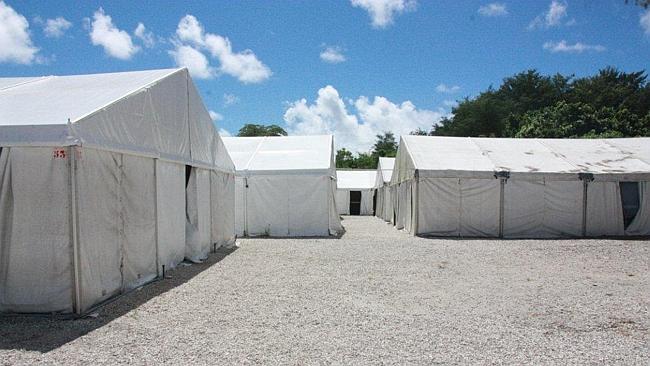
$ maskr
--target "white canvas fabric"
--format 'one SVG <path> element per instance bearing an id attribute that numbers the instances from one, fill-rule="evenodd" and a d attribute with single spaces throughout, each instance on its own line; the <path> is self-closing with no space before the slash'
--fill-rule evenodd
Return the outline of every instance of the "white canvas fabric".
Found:
<path id="1" fill-rule="evenodd" d="M 0 152 L 0 243 L 0 312 L 68 312 L 72 310 L 72 284 L 70 280 L 72 273 L 70 246 L 69 197 L 70 192 L 68 163 L 62 159 L 53 160 L 50 148 L 2 148 Z M 47 204 L 57 208 L 55 212 L 43 209 Z"/>
<path id="2" fill-rule="evenodd" d="M 397 215 L 395 226 L 416 234 L 476 236 L 493 236 L 501 234 L 505 237 L 574 237 L 583 235 L 594 236 L 646 235 L 650 230 L 647 213 L 645 183 L 650 177 L 650 138 L 612 139 L 521 139 L 402 136 L 390 184 L 392 200 L 381 200 L 383 206 L 392 201 Z M 619 182 L 640 182 L 641 207 L 635 219 L 626 230 L 623 223 Z M 460 186 L 477 183 L 466 191 L 477 191 L 464 202 L 462 193 L 451 184 L 455 179 Z M 455 207 L 460 207 L 460 211 L 476 210 L 476 218 L 471 212 L 457 220 Z M 501 215 L 500 199 L 503 199 L 503 233 L 498 220 L 495 227 L 494 218 Z M 408 209 L 417 209 L 415 223 L 409 224 Z M 408 187 L 415 190 L 416 201 L 408 193 Z M 504 181 L 502 198 L 499 186 Z M 588 191 L 585 205 L 585 183 Z M 583 217 L 587 224 L 583 229 Z"/>
<path id="3" fill-rule="evenodd" d="M 0 259 L 0 312 L 84 312 L 113 296 L 139 286 L 162 274 L 162 267 L 171 268 L 188 256 L 195 260 L 203 259 L 214 245 L 234 242 L 234 166 L 186 69 L 175 69 L 122 73 L 32 78 L 0 78 Z M 185 188 L 185 166 L 193 166 L 192 186 Z M 186 241 L 186 226 L 190 227 L 190 240 Z"/>
<path id="4" fill-rule="evenodd" d="M 395 162 L 395 158 L 380 157 L 379 160 L 376 175 L 376 181 L 375 186 L 377 190 L 377 199 L 375 216 L 382 218 L 386 221 L 390 221 L 390 217 L 392 214 L 392 205 L 390 199 L 390 193 L 388 186 L 390 183 Z"/>
<path id="5" fill-rule="evenodd" d="M 373 199 L 375 192 L 377 177 L 377 170 L 337 170 L 337 198 L 341 197 L 341 201 L 337 200 L 339 214 L 349 215 L 349 191 L 361 191 L 361 197 L 360 215 L 373 215 Z"/>
<path id="6" fill-rule="evenodd" d="M 645 236 L 650 235 L 650 182 L 639 182 L 640 204 L 639 210 L 633 221 L 630 224 L 625 230 L 625 235 L 640 236 Z"/>
<path id="7" fill-rule="evenodd" d="M 322 136 L 234 137 L 223 137 L 224 145 L 232 158 L 236 168 L 235 193 L 235 227 L 238 235 L 259 236 L 325 236 L 338 233 L 342 228 L 336 211 L 334 153 L 332 136 Z"/>

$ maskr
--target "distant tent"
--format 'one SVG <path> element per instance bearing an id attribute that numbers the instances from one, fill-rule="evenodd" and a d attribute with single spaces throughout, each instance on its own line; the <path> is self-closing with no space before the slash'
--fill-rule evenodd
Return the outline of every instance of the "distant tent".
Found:
<path id="1" fill-rule="evenodd" d="M 84 312 L 101 302 L 160 276 L 164 267 L 171 268 L 184 259 L 202 260 L 214 246 L 234 241 L 234 167 L 187 71 L 176 69 L 88 75 L 17 78 L 0 78 L 0 312 Z"/>
<path id="2" fill-rule="evenodd" d="M 381 157 L 379 159 L 376 176 L 376 184 L 375 182 L 377 202 L 376 205 L 375 216 L 379 217 L 386 221 L 391 221 L 393 210 L 389 186 L 395 162 L 395 158 Z"/>
<path id="3" fill-rule="evenodd" d="M 556 237 L 650 235 L 650 138 L 602 139 L 527 139 L 402 136 L 391 181 L 396 227 L 417 234 L 452 236 L 552 238 Z"/>
<path id="4" fill-rule="evenodd" d="M 374 199 L 376 179 L 377 174 L 376 170 L 345 170 L 339 169 L 337 172 L 337 203 L 338 213 L 342 215 L 373 215 L 374 211 L 373 203 Z"/>
<path id="5" fill-rule="evenodd" d="M 339 217 L 336 213 L 335 200 L 335 170 L 333 140 L 331 135 L 319 136 L 232 137 L 223 138 L 226 147 L 235 164 L 237 174 L 236 185 L 236 231 L 238 235 L 257 236 L 322 236 L 335 235 L 342 230 Z"/>

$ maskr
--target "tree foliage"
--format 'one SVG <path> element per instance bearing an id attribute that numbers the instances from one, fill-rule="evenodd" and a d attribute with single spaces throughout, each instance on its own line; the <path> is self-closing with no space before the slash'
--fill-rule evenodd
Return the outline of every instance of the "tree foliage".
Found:
<path id="1" fill-rule="evenodd" d="M 352 152 L 344 148 L 337 151 L 336 158 L 336 167 L 339 168 L 366 169 L 376 169 L 378 163 L 379 157 L 392 157 L 396 156 L 398 145 L 392 132 L 383 132 L 385 133 L 376 135 L 376 141 L 371 151 L 367 153 L 360 153 L 355 156 Z"/>
<path id="2" fill-rule="evenodd" d="M 242 137 L 265 136 L 287 136 L 287 132 L 281 127 L 274 124 L 270 125 L 248 124 L 244 124 L 240 129 L 237 136 Z"/>
<path id="3" fill-rule="evenodd" d="M 535 70 L 528 70 L 504 79 L 498 89 L 491 87 L 474 98 L 464 98 L 452 111 L 453 117 L 444 118 L 429 131 L 428 135 L 455 136 L 532 137 L 571 137 L 648 136 L 650 132 L 650 84 L 644 71 L 625 73 L 609 66 L 590 77 L 576 78 L 572 75 L 567 76 L 559 74 L 545 77 Z M 416 135 L 425 131 L 414 131 Z"/>

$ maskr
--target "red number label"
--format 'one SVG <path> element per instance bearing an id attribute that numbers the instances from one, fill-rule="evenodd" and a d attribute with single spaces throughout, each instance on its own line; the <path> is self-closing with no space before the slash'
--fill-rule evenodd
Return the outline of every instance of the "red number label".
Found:
<path id="1" fill-rule="evenodd" d="M 53 157 L 53 159 L 66 159 L 66 150 L 61 148 L 55 148 L 52 155 Z"/>

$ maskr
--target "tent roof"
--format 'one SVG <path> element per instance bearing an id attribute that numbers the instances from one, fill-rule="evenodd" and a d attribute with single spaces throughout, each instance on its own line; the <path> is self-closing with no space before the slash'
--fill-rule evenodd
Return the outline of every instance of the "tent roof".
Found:
<path id="1" fill-rule="evenodd" d="M 0 78 L 0 125 L 41 125 L 66 124 L 69 120 L 75 122 L 88 115 L 115 101 L 146 87 L 155 82 L 181 69 L 155 70 L 82 75 L 6 78 Z"/>
<path id="2" fill-rule="evenodd" d="M 483 175 L 488 176 L 498 171 L 507 171 L 513 174 L 564 174 L 568 173 L 621 174 L 650 173 L 650 138 L 600 139 L 528 139 L 410 136 L 401 137 L 400 150 L 402 155 L 399 159 L 399 169 L 419 170 L 427 175 L 446 176 L 472 176 Z M 405 172 L 401 171 L 399 179 L 405 179 Z"/>
<path id="3" fill-rule="evenodd" d="M 375 188 L 375 184 L 377 175 L 377 170 L 337 170 L 337 189 L 341 189 L 358 190 Z"/>
<path id="4" fill-rule="evenodd" d="M 381 172 L 381 177 L 384 183 L 386 183 L 390 182 L 395 162 L 395 158 L 385 157 L 380 157 L 379 159 L 378 168 Z"/>
<path id="5" fill-rule="evenodd" d="M 196 88 L 186 68 L 84 75 L 14 78 L 0 78 L 0 146 L 61 146 L 80 145 L 86 147 L 158 158 L 196 166 L 200 166 L 234 172 L 234 167 Z"/>
<path id="6" fill-rule="evenodd" d="M 266 172 L 279 171 L 307 172 L 312 171 L 329 171 L 333 169 L 333 139 L 331 135 L 313 135 L 311 136 L 280 136 L 258 137 L 223 137 L 224 143 L 235 165 L 236 171 Z"/>

